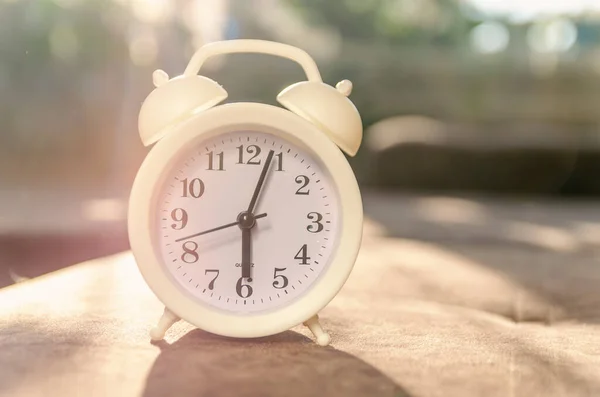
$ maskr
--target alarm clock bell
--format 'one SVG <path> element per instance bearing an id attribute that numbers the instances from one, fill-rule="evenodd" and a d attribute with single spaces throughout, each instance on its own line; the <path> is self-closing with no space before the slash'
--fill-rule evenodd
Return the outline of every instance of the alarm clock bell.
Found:
<path id="1" fill-rule="evenodd" d="M 204 76 L 196 75 L 183 75 L 170 79 L 166 73 L 160 69 L 153 72 L 153 81 L 156 88 L 148 95 L 141 108 L 138 118 L 139 133 L 143 144 L 148 146 L 158 141 L 171 131 L 176 125 L 198 113 L 215 106 L 227 98 L 228 94 L 217 82 Z"/>
<path id="2" fill-rule="evenodd" d="M 278 102 L 289 110 L 319 127 L 338 147 L 350 156 L 354 156 L 361 144 L 363 131 L 361 118 L 355 106 L 347 97 L 351 93 L 352 83 L 348 80 L 343 80 L 338 83 L 335 88 L 324 83 L 307 81 L 295 83 L 282 91 L 277 98 Z"/>
<path id="3" fill-rule="evenodd" d="M 227 98 L 227 92 L 214 80 L 197 74 L 203 62 L 209 57 L 223 53 L 248 52 L 250 47 L 256 46 L 256 51 L 298 60 L 308 76 L 308 81 L 298 82 L 284 89 L 277 97 L 278 102 L 290 111 L 316 125 L 342 150 L 350 156 L 354 156 L 358 150 L 362 140 L 363 131 L 361 118 L 355 106 L 347 97 L 351 93 L 352 83 L 348 80 L 340 81 L 335 88 L 322 82 L 318 69 L 307 53 L 299 49 L 274 43 L 262 42 L 258 45 L 253 41 L 240 40 L 210 44 L 200 49 L 194 56 L 184 74 L 171 79 L 163 70 L 156 70 L 153 74 L 153 81 L 156 88 L 148 95 L 141 108 L 138 121 L 141 140 L 145 146 L 151 145 L 166 135 L 178 124 L 196 114 L 214 107 Z"/>

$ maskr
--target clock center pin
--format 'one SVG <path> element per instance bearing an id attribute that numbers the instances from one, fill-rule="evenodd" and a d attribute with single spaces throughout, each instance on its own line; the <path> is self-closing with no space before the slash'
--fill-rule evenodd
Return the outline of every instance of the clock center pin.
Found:
<path id="1" fill-rule="evenodd" d="M 255 215 L 249 212 L 245 211 L 239 214 L 237 218 L 238 224 L 238 226 L 242 229 L 250 229 L 254 227 L 256 223 L 256 220 Z"/>

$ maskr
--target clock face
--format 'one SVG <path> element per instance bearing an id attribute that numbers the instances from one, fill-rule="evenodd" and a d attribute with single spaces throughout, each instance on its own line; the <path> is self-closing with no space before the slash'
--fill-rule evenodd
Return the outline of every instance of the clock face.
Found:
<path id="1" fill-rule="evenodd" d="M 224 311 L 239 313 L 254 313 L 278 309 L 292 302 L 310 289 L 328 266 L 336 249 L 340 230 L 339 201 L 338 192 L 330 176 L 321 163 L 311 152 L 275 135 L 254 131 L 236 131 L 219 135 L 202 142 L 180 154 L 165 178 L 159 192 L 155 209 L 156 224 L 155 241 L 163 264 L 179 286 L 205 304 Z"/>

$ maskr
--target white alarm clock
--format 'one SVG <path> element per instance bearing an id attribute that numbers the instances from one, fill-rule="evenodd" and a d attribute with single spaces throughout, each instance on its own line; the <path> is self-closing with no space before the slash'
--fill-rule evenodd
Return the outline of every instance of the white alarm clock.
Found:
<path id="1" fill-rule="evenodd" d="M 156 87 L 143 103 L 139 116 L 139 132 L 144 145 L 155 144 L 139 169 L 130 196 L 128 227 L 131 248 L 144 279 L 165 307 L 164 314 L 150 334 L 153 340 L 162 339 L 170 326 L 181 318 L 208 332 L 231 337 L 261 337 L 281 332 L 302 323 L 309 327 L 320 345 L 328 345 L 330 338 L 320 325 L 317 314 L 340 290 L 352 270 L 361 242 L 363 216 L 361 198 L 355 177 L 341 150 L 352 156 L 358 151 L 362 137 L 362 124 L 359 113 L 348 98 L 352 85 L 347 79 L 333 87 L 323 83 L 316 64 L 306 52 L 288 45 L 260 40 L 233 40 L 207 44 L 194 54 L 183 75 L 171 79 L 161 70 L 154 71 L 153 80 Z M 232 103 L 216 106 L 227 97 L 226 91 L 216 82 L 197 73 L 210 56 L 245 52 L 275 55 L 296 61 L 303 68 L 308 80 L 294 84 L 281 92 L 276 99 L 287 109 L 259 103 Z"/>

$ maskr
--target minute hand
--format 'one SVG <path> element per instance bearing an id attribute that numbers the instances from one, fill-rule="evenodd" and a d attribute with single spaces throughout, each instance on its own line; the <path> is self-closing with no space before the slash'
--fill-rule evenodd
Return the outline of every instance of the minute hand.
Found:
<path id="1" fill-rule="evenodd" d="M 256 186 L 247 211 L 248 213 L 252 213 L 256 204 L 259 195 L 267 173 L 269 166 L 274 154 L 274 150 L 270 150 L 268 154 L 257 184 Z"/>
<path id="2" fill-rule="evenodd" d="M 178 242 L 196 237 L 213 232 L 234 226 L 238 225 L 241 222 L 237 221 L 231 223 L 214 228 L 210 229 L 194 234 L 177 239 L 174 241 Z M 262 218 L 267 216 L 267 213 L 263 213 L 258 215 L 257 215 L 253 218 L 257 219 Z"/>

